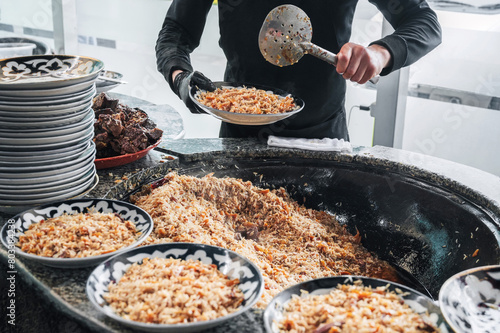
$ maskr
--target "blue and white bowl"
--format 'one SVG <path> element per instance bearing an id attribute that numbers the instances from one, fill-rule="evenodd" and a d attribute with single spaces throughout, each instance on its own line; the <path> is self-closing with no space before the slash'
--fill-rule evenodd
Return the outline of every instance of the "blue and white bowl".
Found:
<path id="1" fill-rule="evenodd" d="M 62 268 L 78 268 L 92 266 L 96 265 L 108 258 L 112 256 L 126 251 L 142 243 L 149 235 L 153 229 L 153 221 L 150 215 L 142 209 L 129 203 L 115 200 L 105 199 L 82 198 L 49 203 L 23 212 L 15 216 L 6 223 L 2 229 L 0 235 L 0 239 L 4 246 L 10 250 L 14 250 L 17 256 L 32 260 L 48 266 Z M 14 245 L 18 242 L 19 237 L 27 231 L 31 225 L 47 219 L 60 216 L 64 214 L 70 214 L 85 213 L 89 209 L 102 213 L 117 213 L 124 219 L 134 223 L 137 230 L 141 232 L 140 237 L 133 243 L 126 247 L 110 253 L 80 258 L 56 258 L 40 256 L 23 252 L 20 248 Z"/>
<path id="2" fill-rule="evenodd" d="M 36 89 L 59 88 L 70 86 L 80 83 L 94 81 L 104 67 L 103 62 L 97 59 L 83 56 L 65 55 L 33 55 L 27 56 L 0 59 L 0 89 L 5 95 L 12 96 L 16 95 L 9 94 L 9 90 Z M 31 96 L 28 92 L 25 96 Z"/>
<path id="3" fill-rule="evenodd" d="M 443 285 L 440 290 L 439 297 L 439 301 L 442 313 L 455 332 L 460 333 L 500 333 L 500 265 L 492 265 L 469 269 L 456 274 L 448 279 Z"/>
<path id="4" fill-rule="evenodd" d="M 321 295 L 329 293 L 331 290 L 336 289 L 339 284 L 352 285 L 356 281 L 362 280 L 362 286 L 370 286 L 374 288 L 383 286 L 387 286 L 387 291 L 402 292 L 400 296 L 411 309 L 425 318 L 439 328 L 441 333 L 445 333 L 452 332 L 441 313 L 440 309 L 430 298 L 419 292 L 403 285 L 386 280 L 359 276 L 337 276 L 315 279 L 303 282 L 292 286 L 284 290 L 274 297 L 265 309 L 263 318 L 265 327 L 267 333 L 278 333 L 277 322 L 283 319 L 283 313 L 287 302 L 291 300 L 293 295 L 306 297 L 309 295 Z M 308 293 L 305 296 L 304 291 Z"/>
<path id="5" fill-rule="evenodd" d="M 203 244 L 191 243 L 165 243 L 135 248 L 112 257 L 99 265 L 91 274 L 87 281 L 86 290 L 87 295 L 93 305 L 102 313 L 126 326 L 143 331 L 154 332 L 195 332 L 219 325 L 239 315 L 248 310 L 260 299 L 264 284 L 262 275 L 258 267 L 246 258 L 239 254 L 223 248 Z M 245 299 L 239 310 L 228 315 L 211 320 L 182 324 L 150 324 L 124 319 L 113 311 L 103 298 L 103 294 L 108 291 L 108 286 L 111 281 L 118 282 L 124 274 L 133 263 L 141 263 L 144 258 L 172 258 L 186 260 L 199 260 L 206 264 L 215 264 L 221 272 L 232 279 L 236 278 L 240 280 L 239 288 L 243 291 Z"/>

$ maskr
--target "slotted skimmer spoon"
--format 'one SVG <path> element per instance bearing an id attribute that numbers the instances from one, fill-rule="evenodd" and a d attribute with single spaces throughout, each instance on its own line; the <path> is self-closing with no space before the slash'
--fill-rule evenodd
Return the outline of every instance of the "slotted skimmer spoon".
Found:
<path id="1" fill-rule="evenodd" d="M 292 65 L 298 62 L 304 54 L 310 54 L 335 66 L 337 63 L 337 55 L 312 43 L 312 27 L 310 19 L 304 11 L 298 7 L 293 5 L 282 5 L 275 8 L 268 13 L 259 33 L 259 47 L 262 54 L 266 60 L 279 67 Z M 376 76 L 369 81 L 373 83 L 378 82 L 379 76 Z"/>

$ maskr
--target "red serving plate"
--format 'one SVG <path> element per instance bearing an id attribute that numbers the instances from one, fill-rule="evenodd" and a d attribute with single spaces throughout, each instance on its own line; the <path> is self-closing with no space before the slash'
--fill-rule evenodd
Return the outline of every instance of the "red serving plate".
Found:
<path id="1" fill-rule="evenodd" d="M 156 143 L 150 146 L 143 150 L 134 153 L 122 155 L 99 159 L 95 159 L 95 163 L 96 169 L 103 169 L 110 168 L 127 164 L 135 161 L 143 157 L 151 150 L 158 146 L 161 141 L 161 137 Z"/>

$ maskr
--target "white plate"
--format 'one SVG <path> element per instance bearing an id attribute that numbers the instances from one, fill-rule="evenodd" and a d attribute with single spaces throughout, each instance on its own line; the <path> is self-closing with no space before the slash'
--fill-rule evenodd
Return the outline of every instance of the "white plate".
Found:
<path id="1" fill-rule="evenodd" d="M 38 193 L 35 191 L 43 191 L 46 189 L 60 189 L 64 188 L 70 184 L 79 183 L 77 182 L 83 178 L 88 177 L 88 173 L 90 172 L 95 175 L 96 169 L 95 165 L 89 165 L 88 169 L 84 170 L 81 174 L 75 174 L 71 176 L 66 178 L 62 178 L 54 181 L 43 182 L 37 183 L 20 185 L 18 184 L 14 185 L 10 184 L 0 184 L 0 191 L 4 191 L 5 194 L 7 191 L 16 190 L 21 190 L 25 193 Z M 27 192 L 31 190 L 34 192 Z M 84 175 L 82 178 L 82 174 Z"/>
<path id="2" fill-rule="evenodd" d="M 83 98 L 87 95 L 92 93 L 95 94 L 96 90 L 95 84 L 84 90 L 71 93 L 67 94 L 58 94 L 51 96 L 1 96 L 0 99 L 7 103 L 11 102 L 20 103 L 30 103 L 30 104 L 38 102 L 42 103 L 46 103 L 50 104 L 59 101 L 64 101 L 62 102 L 78 100 Z"/>
<path id="3" fill-rule="evenodd" d="M 111 90 L 123 83 L 112 82 L 104 80 L 101 80 L 100 77 L 106 77 L 118 80 L 121 80 L 123 77 L 123 75 L 117 72 L 109 71 L 102 71 L 100 75 L 98 76 L 96 80 L 96 84 L 97 94 Z"/>
<path id="4" fill-rule="evenodd" d="M 43 159 L 37 156 L 19 157 L 7 157 L 0 155 L 0 169 L 6 167 L 18 167 L 22 164 L 22 167 L 42 167 L 47 168 L 52 165 L 74 160 L 75 159 L 82 154 L 85 149 L 83 148 L 79 148 L 74 152 L 70 151 L 63 156 L 59 156 L 59 154 L 43 156 L 42 155 Z M 91 140 L 89 143 L 93 143 Z"/>
<path id="5" fill-rule="evenodd" d="M 13 183 L 21 183 L 24 179 L 41 178 L 50 177 L 54 176 L 57 177 L 61 175 L 68 174 L 75 170 L 87 167 L 88 165 L 92 163 L 95 158 L 94 151 L 90 151 L 85 153 L 82 157 L 73 163 L 69 165 L 55 169 L 40 171 L 32 171 L 30 170 L 18 172 L 6 172 L 4 171 L 0 172 L 0 181 L 5 181 L 5 179 L 9 179 Z"/>
<path id="6" fill-rule="evenodd" d="M 68 193 L 68 194 L 55 197 L 47 199 L 40 200 L 39 202 L 25 202 L 17 204 L 12 205 L 11 203 L 6 205 L 0 204 L 0 211 L 10 214 L 16 214 L 20 212 L 42 204 L 50 203 L 56 200 L 75 199 L 79 198 L 86 195 L 95 188 L 99 181 L 99 177 L 95 173 L 94 180 L 90 186 L 82 192 L 73 194 L 74 193 Z"/>
<path id="7" fill-rule="evenodd" d="M 23 153 L 27 154 L 40 151 L 55 150 L 53 149 L 72 147 L 72 146 L 82 142 L 93 138 L 94 130 L 93 126 L 88 128 L 84 132 L 78 133 L 77 137 L 70 140 L 44 144 L 32 144 L 24 145 L 0 144 L 0 155 L 4 154 L 8 156 L 7 152 L 11 152 L 16 156 Z"/>
<path id="8" fill-rule="evenodd" d="M 283 90 L 259 85 L 251 85 L 243 83 L 213 82 L 217 88 L 233 88 L 244 87 L 261 89 L 283 97 L 290 96 L 293 98 L 297 109 L 287 112 L 272 114 L 254 114 L 231 112 L 216 109 L 206 106 L 198 101 L 197 98 L 202 91 L 198 86 L 191 87 L 189 92 L 191 100 L 194 102 L 195 106 L 216 118 L 224 122 L 242 125 L 265 125 L 274 123 L 278 121 L 283 120 L 303 110 L 305 104 L 303 100 L 284 91 Z"/>
<path id="9" fill-rule="evenodd" d="M 73 185 L 60 190 L 50 191 L 45 189 L 44 191 L 35 194 L 15 193 L 4 193 L 0 190 L 0 200 L 7 200 L 19 202 L 19 201 L 24 202 L 28 200 L 41 200 L 58 196 L 65 195 L 69 193 L 77 192 L 82 191 L 87 188 L 93 181 L 93 177 L 85 179 L 81 184 Z"/>
<path id="10" fill-rule="evenodd" d="M 83 176 L 77 177 L 73 177 L 76 179 L 72 179 L 65 183 L 56 185 L 45 184 L 41 187 L 26 186 L 22 187 L 18 185 L 4 188 L 5 185 L 0 185 L 0 194 L 34 194 L 52 192 L 63 190 L 77 186 L 86 181 L 93 178 L 95 174 L 95 168 L 91 168 Z"/>
<path id="11" fill-rule="evenodd" d="M 93 123 L 95 118 L 93 114 L 89 113 L 84 119 L 77 123 L 55 127 L 50 129 L 43 128 L 41 129 L 18 129 L 14 130 L 10 129 L 0 129 L 0 137 L 9 138 L 42 138 L 58 136 L 74 133 L 82 130 L 87 127 L 91 123 Z"/>
<path id="12" fill-rule="evenodd" d="M 69 134 L 56 135 L 50 136 L 33 137 L 23 138 L 15 138 L 5 137 L 0 135 L 0 148 L 9 145 L 20 147 L 24 145 L 32 145 L 37 147 L 41 145 L 45 145 L 54 144 L 65 142 L 70 142 L 75 139 L 85 137 L 90 130 L 93 130 L 94 126 L 92 120 L 91 122 L 87 121 L 84 125 L 82 129 L 73 132 Z"/>
<path id="13" fill-rule="evenodd" d="M 61 126 L 77 123 L 83 119 L 90 113 L 94 113 L 93 108 L 90 108 L 71 114 L 49 117 L 34 118 L 30 118 L 19 121 L 12 121 L 6 122 L 1 119 L 3 117 L 0 117 L 0 129 L 2 128 L 14 130 L 15 129 L 46 129 Z"/>
<path id="14" fill-rule="evenodd" d="M 82 93 L 90 88 L 95 85 L 95 78 L 90 80 L 86 81 L 76 84 L 60 88 L 41 89 L 29 90 L 25 89 L 19 90 L 2 90 L 0 86 L 0 99 L 2 99 L 2 96 L 19 97 L 52 97 L 50 98 L 59 97 L 62 95 L 77 93 Z"/>
<path id="15" fill-rule="evenodd" d="M 15 163 L 22 164 L 29 163 L 35 165 L 42 163 L 48 163 L 52 161 L 58 161 L 63 158 L 73 158 L 73 156 L 81 154 L 85 150 L 87 149 L 92 142 L 92 140 L 85 142 L 83 142 L 72 147 L 65 147 L 65 148 L 36 152 L 17 152 L 17 154 L 7 155 L 14 152 L 0 151 L 0 161 L 6 163 Z"/>
<path id="16" fill-rule="evenodd" d="M 85 97 L 75 101 L 64 103 L 35 104 L 29 105 L 12 105 L 0 104 L 0 114 L 3 114 L 8 117 L 10 113 L 14 116 L 18 116 L 19 112 L 26 114 L 29 112 L 38 117 L 37 113 L 42 112 L 58 110 L 69 109 L 88 104 L 90 102 L 92 102 L 94 95 L 87 95 Z"/>
<path id="17" fill-rule="evenodd" d="M 82 56 L 64 55 L 31 55 L 4 59 L 0 60 L 0 89 L 32 89 L 55 88 L 65 87 L 89 80 L 95 80 L 104 67 L 103 62 L 97 59 Z"/>
<path id="18" fill-rule="evenodd" d="M 59 107 L 60 106 L 54 107 L 51 106 L 46 109 L 35 110 L 32 108 L 28 108 L 26 107 L 23 111 L 22 107 L 19 111 L 4 111 L 0 110 L 0 118 L 4 121 L 8 122 L 10 120 L 15 122 L 20 121 L 26 120 L 27 118 L 36 120 L 55 116 L 59 116 L 66 115 L 74 113 L 90 108 L 92 105 L 92 97 L 84 101 L 78 102 L 76 106 L 68 107 L 65 106 Z"/>
<path id="19" fill-rule="evenodd" d="M 32 107 L 65 106 L 77 106 L 72 104 L 86 100 L 94 97 L 96 93 L 96 88 L 92 87 L 85 93 L 79 94 L 74 97 L 69 98 L 65 97 L 57 99 L 43 100 L 36 98 L 32 100 L 25 98 L 18 100 L 6 100 L 3 98 L 0 99 L 0 109 L 5 109 L 5 107 L 15 107 L 19 108 L 28 107 Z"/>
<path id="20" fill-rule="evenodd" d="M 24 173 L 35 172 L 39 172 L 53 170 L 57 170 L 74 165 L 84 160 L 91 155 L 95 155 L 96 151 L 95 148 L 95 144 L 89 146 L 86 150 L 76 155 L 73 155 L 71 159 L 63 162 L 57 163 L 48 164 L 43 162 L 36 165 L 27 165 L 20 163 L 14 166 L 4 166 L 0 163 L 0 178 L 6 176 L 1 176 L 2 173 L 9 174 Z"/>
<path id="21" fill-rule="evenodd" d="M 93 162 L 85 161 L 80 168 L 74 169 L 68 172 L 61 172 L 54 175 L 47 176 L 43 177 L 21 178 L 0 178 L 0 184 L 5 185 L 31 185 L 51 183 L 54 185 L 67 182 L 67 180 L 74 176 L 78 176 L 81 177 L 81 175 L 87 173 L 94 166 Z M 0 205 L 3 204 L 1 201 Z"/>

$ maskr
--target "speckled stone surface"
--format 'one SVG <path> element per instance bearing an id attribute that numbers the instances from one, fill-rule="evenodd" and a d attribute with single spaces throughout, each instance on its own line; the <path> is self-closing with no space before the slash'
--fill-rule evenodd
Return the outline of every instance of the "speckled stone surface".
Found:
<path id="1" fill-rule="evenodd" d="M 333 161 L 343 164 L 351 164 L 374 167 L 378 169 L 406 175 L 450 190 L 475 203 L 488 209 L 495 220 L 500 224 L 500 178 L 473 168 L 436 158 L 385 147 L 356 147 L 352 153 L 316 152 L 290 149 L 270 148 L 264 143 L 254 140 L 230 139 L 192 139 L 168 140 L 163 141 L 156 151 L 152 151 L 144 158 L 131 164 L 111 169 L 99 170 L 100 183 L 88 196 L 115 198 L 147 181 L 160 177 L 171 169 L 201 160 L 211 164 L 218 160 L 241 157 L 254 158 L 289 158 L 298 157 Z M 19 332 L 29 332 L 25 327 L 32 327 L 34 332 L 131 332 L 130 330 L 101 315 L 92 307 L 85 294 L 85 282 L 92 268 L 67 270 L 46 267 L 16 257 L 15 269 L 16 278 L 23 287 L 22 300 L 15 300 L 24 307 L 17 309 L 18 320 L 22 320 L 25 328 Z M 262 311 L 253 310 L 232 321 L 206 332 L 264 332 L 262 321 Z M 6 285 L 4 286 L 8 253 L 2 245 L 0 249 L 2 300 L 2 323 L 1 332 L 17 332 L 17 328 L 5 325 Z M 30 294 L 35 294 L 44 300 L 43 309 L 29 301 Z M 45 322 L 61 322 L 59 326 L 46 330 Z M 4 225 L 10 216 L 3 214 L 0 218 L 0 226 Z M 31 312 L 32 316 L 20 315 Z"/>
<path id="2" fill-rule="evenodd" d="M 397 149 L 379 146 L 371 147 L 354 147 L 352 153 L 337 153 L 270 147 L 264 142 L 256 140 L 226 139 L 193 139 L 189 140 L 166 140 L 159 145 L 158 150 L 176 155 L 181 162 L 190 162 L 203 158 L 228 158 L 245 156 L 282 158 L 293 156 L 304 158 L 333 160 L 342 163 L 350 163 L 371 166 L 397 173 L 408 175 L 417 179 L 441 186 L 465 197 L 491 210 L 496 214 L 500 214 L 500 178 L 484 171 L 446 160 L 430 156 Z"/>
<path id="3" fill-rule="evenodd" d="M 127 95 L 110 92 L 106 93 L 111 97 L 119 100 L 121 104 L 128 105 L 132 107 L 139 108 L 147 113 L 150 119 L 151 119 L 156 123 L 157 127 L 164 131 L 163 136 L 164 139 L 180 139 L 184 137 L 185 133 L 183 120 L 180 114 L 175 109 L 168 105 L 156 105 L 146 101 Z"/>

